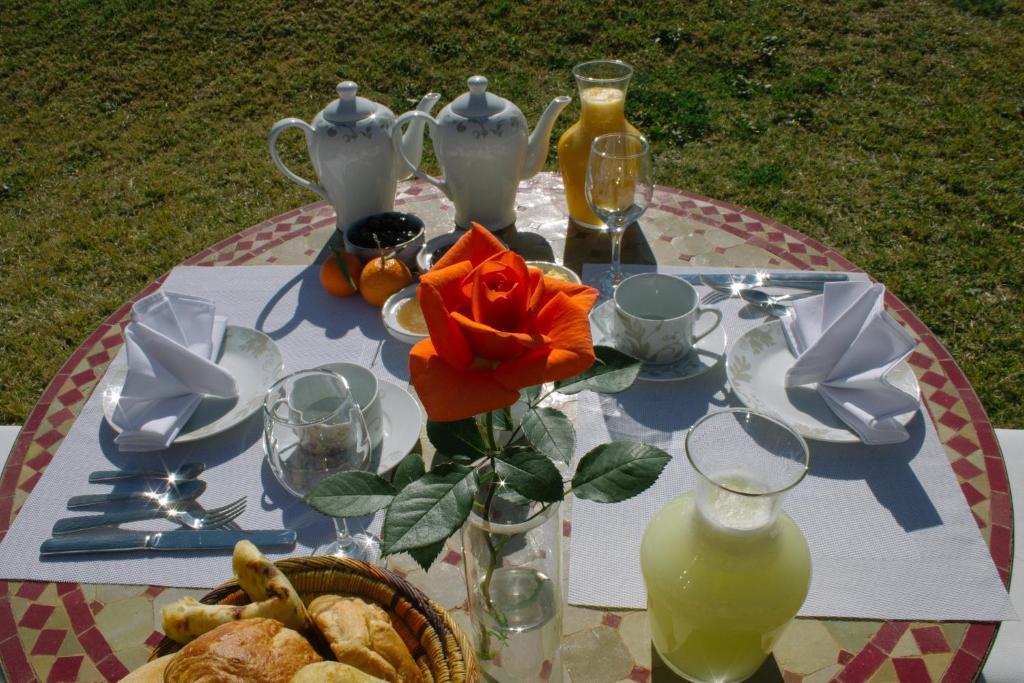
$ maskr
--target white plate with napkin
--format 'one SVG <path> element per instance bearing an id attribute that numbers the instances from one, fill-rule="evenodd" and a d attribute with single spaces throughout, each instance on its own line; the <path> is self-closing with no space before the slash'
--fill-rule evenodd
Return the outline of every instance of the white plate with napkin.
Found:
<path id="1" fill-rule="evenodd" d="M 173 442 L 193 441 L 219 433 L 237 424 L 259 409 L 265 391 L 283 372 L 281 353 L 272 339 L 255 330 L 228 325 L 225 317 L 215 315 L 213 303 L 205 299 L 161 291 L 142 299 L 133 306 L 132 320 L 125 330 L 127 366 L 112 367 L 108 372 L 102 399 L 105 419 L 118 434 L 115 441 L 121 451 L 151 451 L 166 448 Z"/>
<path id="2" fill-rule="evenodd" d="M 909 438 L 905 427 L 918 411 L 921 396 L 916 376 L 904 359 L 916 347 L 913 338 L 883 309 L 884 286 L 862 282 L 827 283 L 824 294 L 795 302 L 791 315 L 753 329 L 737 340 L 727 356 L 727 374 L 734 392 L 745 405 L 783 419 L 809 439 L 842 443 L 862 442 L 869 445 L 901 442 Z"/>

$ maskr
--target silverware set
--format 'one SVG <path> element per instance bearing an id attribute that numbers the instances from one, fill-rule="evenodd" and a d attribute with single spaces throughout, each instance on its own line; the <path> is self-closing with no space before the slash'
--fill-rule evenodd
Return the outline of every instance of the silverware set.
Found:
<path id="1" fill-rule="evenodd" d="M 797 272 L 733 274 L 703 274 L 699 276 L 700 282 L 712 290 L 701 302 L 707 304 L 716 303 L 732 297 L 737 297 L 775 317 L 781 317 L 789 314 L 790 309 L 787 303 L 822 292 L 826 283 L 848 281 L 848 275 L 841 273 Z M 800 291 L 790 294 L 771 294 L 763 288 L 778 288 L 795 289 Z"/>
<path id="2" fill-rule="evenodd" d="M 85 509 L 119 503 L 142 504 L 141 509 L 119 510 L 84 516 L 68 517 L 57 520 L 52 530 L 53 537 L 43 542 L 40 549 L 40 555 L 73 554 L 99 552 L 149 550 L 206 550 L 231 548 L 240 540 L 250 540 L 259 547 L 294 546 L 297 534 L 291 530 L 244 531 L 233 522 L 246 508 L 245 496 L 220 507 L 205 510 L 195 501 L 206 489 L 206 483 L 198 478 L 205 470 L 205 464 L 188 462 L 172 471 L 96 471 L 88 476 L 89 483 L 153 482 L 154 488 L 146 490 L 116 491 L 100 494 L 75 495 L 66 503 L 69 510 Z M 116 528 L 122 523 L 164 519 L 178 524 L 181 528 L 171 531 L 137 531 Z"/>

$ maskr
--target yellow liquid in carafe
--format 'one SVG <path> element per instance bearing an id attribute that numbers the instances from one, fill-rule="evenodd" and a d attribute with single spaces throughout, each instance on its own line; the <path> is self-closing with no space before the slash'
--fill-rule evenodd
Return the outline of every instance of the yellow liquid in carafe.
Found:
<path id="1" fill-rule="evenodd" d="M 756 672 L 808 594 L 811 567 L 808 546 L 797 525 L 784 513 L 765 529 L 761 523 L 771 515 L 763 500 L 729 494 L 715 505 L 715 514 L 729 529 L 702 518 L 692 494 L 685 494 L 668 503 L 652 520 L 644 533 L 641 550 L 641 566 L 648 594 L 648 613 L 654 645 L 664 662 L 678 674 L 694 681 L 712 681 L 719 683 L 744 680 Z"/>
<path id="2" fill-rule="evenodd" d="M 581 90 L 581 117 L 559 138 L 558 153 L 560 170 L 563 180 L 569 213 L 573 220 L 587 227 L 603 227 L 603 222 L 590 209 L 587 203 L 584 188 L 591 143 L 597 136 L 608 133 L 625 132 L 640 135 L 639 131 L 626 121 L 624 114 L 625 93 L 618 88 L 602 87 L 594 87 Z"/>

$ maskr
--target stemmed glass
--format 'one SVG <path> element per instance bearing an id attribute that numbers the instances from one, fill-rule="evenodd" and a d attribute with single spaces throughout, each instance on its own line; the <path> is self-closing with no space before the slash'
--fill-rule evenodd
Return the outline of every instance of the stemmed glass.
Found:
<path id="1" fill-rule="evenodd" d="M 598 288 L 603 297 L 611 297 L 622 278 L 621 265 L 621 245 L 624 232 L 628 226 L 639 219 L 651 202 L 654 188 L 652 163 L 649 144 L 643 137 L 628 133 L 612 133 L 599 136 L 592 142 L 585 183 L 585 194 L 589 207 L 603 222 L 612 239 L 611 260 L 611 269 L 601 276 Z"/>
<path id="2" fill-rule="evenodd" d="M 369 461 L 371 446 L 368 428 L 344 378 L 336 373 L 325 370 L 303 370 L 279 379 L 268 391 L 264 401 L 264 446 L 273 472 L 280 483 L 293 495 L 304 497 L 323 479 L 339 472 L 365 469 Z M 375 562 L 379 557 L 379 538 L 369 533 L 350 534 L 345 519 L 334 518 L 336 539 L 327 549 L 327 554 Z"/>

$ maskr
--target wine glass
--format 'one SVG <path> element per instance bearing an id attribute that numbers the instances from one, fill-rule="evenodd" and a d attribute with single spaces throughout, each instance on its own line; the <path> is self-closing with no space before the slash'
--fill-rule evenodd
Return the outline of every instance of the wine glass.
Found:
<path id="1" fill-rule="evenodd" d="M 301 498 L 311 491 L 320 481 L 336 473 L 367 468 L 371 452 L 369 431 L 345 379 L 332 371 L 319 369 L 298 371 L 280 379 L 269 389 L 264 400 L 264 445 L 271 468 L 279 482 L 291 493 Z M 327 549 L 327 554 L 375 562 L 379 557 L 380 539 L 369 533 L 350 534 L 345 519 L 334 518 L 336 539 Z"/>
<path id="2" fill-rule="evenodd" d="M 643 137 L 628 133 L 612 133 L 599 136 L 592 142 L 585 183 L 585 195 L 590 208 L 603 222 L 612 239 L 611 258 L 611 269 L 600 276 L 598 288 L 603 297 L 610 298 L 622 279 L 621 264 L 621 243 L 625 229 L 642 215 L 652 200 L 654 187 L 652 163 L 649 144 Z"/>

